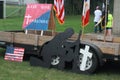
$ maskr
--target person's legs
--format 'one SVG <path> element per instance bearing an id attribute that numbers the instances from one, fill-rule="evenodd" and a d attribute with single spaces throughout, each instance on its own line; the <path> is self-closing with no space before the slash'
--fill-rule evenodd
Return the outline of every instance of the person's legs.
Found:
<path id="1" fill-rule="evenodd" d="M 94 28 L 94 33 L 97 33 L 97 27 L 99 26 L 96 26 Z M 95 25 L 98 23 L 96 22 L 95 22 Z"/>
<path id="2" fill-rule="evenodd" d="M 108 28 L 108 32 L 107 35 L 110 36 L 112 35 L 111 31 L 113 30 L 109 29 Z"/>
<path id="3" fill-rule="evenodd" d="M 100 23 L 98 26 L 99 26 L 99 31 L 101 34 L 102 31 Z"/>
<path id="4" fill-rule="evenodd" d="M 105 34 L 106 37 L 108 34 L 108 29 L 106 29 Z"/>
<path id="5" fill-rule="evenodd" d="M 112 28 L 106 28 L 106 32 L 105 35 L 107 36 L 111 36 L 112 34 Z"/>

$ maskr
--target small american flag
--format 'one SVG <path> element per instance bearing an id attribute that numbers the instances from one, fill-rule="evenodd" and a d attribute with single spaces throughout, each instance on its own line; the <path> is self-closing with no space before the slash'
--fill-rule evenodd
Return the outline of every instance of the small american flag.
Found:
<path id="1" fill-rule="evenodd" d="M 11 46 L 7 46 L 7 47 L 4 59 L 6 60 L 13 61 L 22 62 L 23 60 L 24 52 L 24 48 L 16 47 Z"/>

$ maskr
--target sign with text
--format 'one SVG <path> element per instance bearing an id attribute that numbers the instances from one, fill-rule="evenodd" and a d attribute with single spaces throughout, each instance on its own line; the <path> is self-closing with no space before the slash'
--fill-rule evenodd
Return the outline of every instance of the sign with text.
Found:
<path id="1" fill-rule="evenodd" d="M 49 21 L 52 7 L 52 4 L 27 4 L 25 16 L 24 15 L 23 29 L 30 30 L 48 30 Z"/>

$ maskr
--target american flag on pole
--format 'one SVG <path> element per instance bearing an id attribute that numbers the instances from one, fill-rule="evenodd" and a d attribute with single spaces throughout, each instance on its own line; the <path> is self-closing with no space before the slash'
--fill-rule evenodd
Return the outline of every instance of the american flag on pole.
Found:
<path id="1" fill-rule="evenodd" d="M 60 24 L 63 24 L 64 22 L 65 13 L 64 8 L 64 0 L 54 0 L 54 9 L 56 13 L 56 16 Z"/>
<path id="2" fill-rule="evenodd" d="M 15 47 L 11 46 L 7 46 L 7 47 L 4 59 L 6 60 L 13 61 L 22 62 L 23 60 L 24 52 L 24 48 Z"/>
<path id="3" fill-rule="evenodd" d="M 89 22 L 90 10 L 90 0 L 84 0 L 83 8 L 82 17 L 82 27 L 85 27 Z"/>

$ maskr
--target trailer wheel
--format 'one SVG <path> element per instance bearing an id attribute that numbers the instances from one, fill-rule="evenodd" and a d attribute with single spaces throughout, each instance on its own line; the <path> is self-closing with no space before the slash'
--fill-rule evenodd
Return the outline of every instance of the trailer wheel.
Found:
<path id="1" fill-rule="evenodd" d="M 54 66 L 58 65 L 60 61 L 60 57 L 55 55 L 56 56 L 52 56 L 51 59 L 51 65 Z"/>
<path id="2" fill-rule="evenodd" d="M 73 71 L 79 73 L 91 74 L 96 71 L 96 70 L 98 66 L 98 60 L 95 52 L 94 49 L 93 50 L 90 46 L 86 45 L 85 46 L 85 50 L 84 48 L 80 48 L 80 50 L 77 56 L 74 61 L 73 66 Z M 88 52 L 89 56 L 86 56 Z M 87 53 L 82 53 L 82 51 L 85 52 Z"/>

